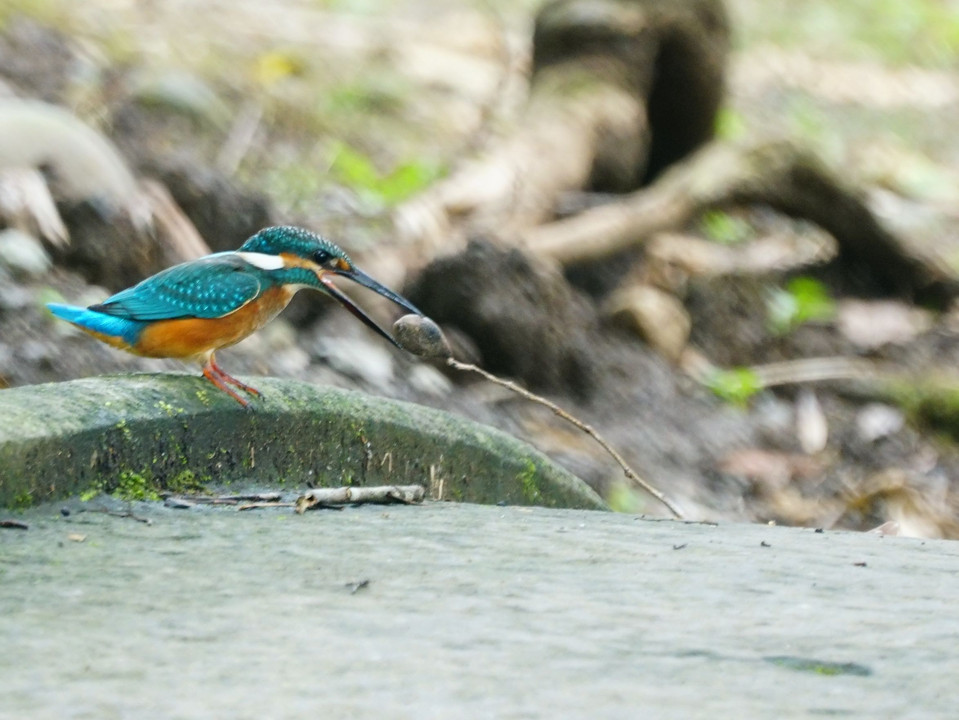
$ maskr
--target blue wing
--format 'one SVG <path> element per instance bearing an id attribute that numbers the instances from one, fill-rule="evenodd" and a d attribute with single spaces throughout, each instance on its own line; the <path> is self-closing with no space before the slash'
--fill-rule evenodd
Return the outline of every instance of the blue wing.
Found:
<path id="1" fill-rule="evenodd" d="M 169 268 L 145 280 L 133 287 L 119 292 L 98 305 L 91 306 L 90 310 L 135 321 L 154 321 L 188 317 L 211 318 L 223 317 L 241 308 L 259 294 L 264 285 L 270 283 L 263 273 L 232 252 L 216 254 Z"/>

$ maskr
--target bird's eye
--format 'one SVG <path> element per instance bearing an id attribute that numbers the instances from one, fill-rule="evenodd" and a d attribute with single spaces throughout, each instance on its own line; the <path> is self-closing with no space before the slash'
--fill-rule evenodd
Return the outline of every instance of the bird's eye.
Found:
<path id="1" fill-rule="evenodd" d="M 323 265 L 329 261 L 331 257 L 330 253 L 324 250 L 317 250 L 313 255 L 313 261 L 319 265 Z"/>

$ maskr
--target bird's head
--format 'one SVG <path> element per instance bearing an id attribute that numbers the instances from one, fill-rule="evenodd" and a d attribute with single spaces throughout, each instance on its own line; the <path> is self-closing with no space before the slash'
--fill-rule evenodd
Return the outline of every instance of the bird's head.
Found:
<path id="1" fill-rule="evenodd" d="M 320 290 L 333 297 L 364 323 L 398 347 L 396 340 L 376 323 L 333 284 L 332 276 L 342 276 L 370 289 L 407 310 L 421 316 L 421 312 L 406 299 L 381 284 L 355 266 L 347 254 L 338 246 L 326 239 L 306 229 L 289 226 L 277 226 L 264 229 L 249 238 L 237 251 L 252 263 L 266 270 L 284 271 L 291 281 Z"/>

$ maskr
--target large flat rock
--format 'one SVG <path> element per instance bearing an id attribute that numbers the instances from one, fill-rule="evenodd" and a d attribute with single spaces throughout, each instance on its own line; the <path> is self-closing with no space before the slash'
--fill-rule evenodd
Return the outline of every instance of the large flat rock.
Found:
<path id="1" fill-rule="evenodd" d="M 0 718 L 170 718 L 292 719 L 309 718 L 595 718 L 676 720 L 731 718 L 954 718 L 958 707 L 959 543 L 761 526 L 712 526 L 648 520 L 614 513 L 442 503 L 387 508 L 364 507 L 295 515 L 289 510 L 242 511 L 206 508 L 176 510 L 138 502 L 131 510 L 153 524 L 79 509 L 74 501 L 68 518 L 49 505 L 23 513 L 28 531 L 0 530 Z"/>
<path id="2" fill-rule="evenodd" d="M 441 411 L 359 393 L 286 380 L 257 378 L 254 383 L 265 394 L 249 412 L 201 378 L 174 374 L 147 374 L 102 377 L 0 391 L 0 507 L 17 507 L 72 494 L 102 491 L 144 495 L 165 489 L 177 491 L 208 483 L 316 485 L 424 484 L 432 498 L 488 503 L 532 504 L 602 509 L 605 504 L 587 485 L 531 447 L 502 432 Z"/>

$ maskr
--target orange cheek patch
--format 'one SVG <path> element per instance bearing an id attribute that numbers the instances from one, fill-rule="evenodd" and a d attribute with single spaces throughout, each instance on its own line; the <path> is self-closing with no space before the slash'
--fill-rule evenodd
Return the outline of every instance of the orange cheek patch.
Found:
<path id="1" fill-rule="evenodd" d="M 321 267 L 311 261 L 292 254 L 281 253 L 280 256 L 284 261 L 285 266 L 288 268 L 298 267 L 307 269 L 315 274 L 319 275 L 325 272 Z"/>

